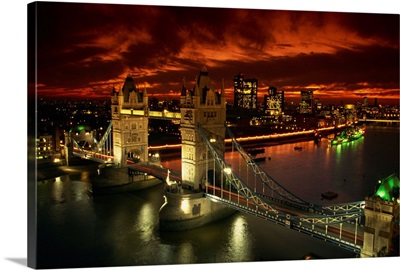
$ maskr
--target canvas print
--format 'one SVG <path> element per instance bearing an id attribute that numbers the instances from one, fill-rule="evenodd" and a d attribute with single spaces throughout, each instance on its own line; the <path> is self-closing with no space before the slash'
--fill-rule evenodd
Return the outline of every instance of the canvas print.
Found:
<path id="1" fill-rule="evenodd" d="M 64 268 L 231 263 L 341 259 L 362 260 L 374 257 L 399 257 L 399 14 L 388 14 L 142 5 L 50 2 L 28 3 L 28 265 L 33 268 Z"/>

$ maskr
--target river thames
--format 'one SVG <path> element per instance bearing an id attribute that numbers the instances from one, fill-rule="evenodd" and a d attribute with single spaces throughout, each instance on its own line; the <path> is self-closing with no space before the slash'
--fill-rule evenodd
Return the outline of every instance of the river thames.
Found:
<path id="1" fill-rule="evenodd" d="M 239 212 L 228 218 L 200 228 L 183 232 L 160 232 L 158 226 L 158 212 L 163 202 L 163 184 L 141 191 L 110 195 L 94 196 L 89 192 L 91 179 L 96 175 L 96 170 L 76 174 L 66 175 L 38 182 L 37 187 L 37 210 L 38 244 L 37 255 L 39 268 L 62 268 L 188 264 L 269 261 L 303 260 L 305 256 L 311 254 L 318 258 L 329 259 L 356 258 L 355 254 L 336 246 L 250 215 Z M 325 203 L 350 202 L 363 200 L 365 196 L 372 194 L 377 181 L 393 173 L 398 173 L 399 165 L 399 127 L 367 126 L 365 137 L 346 145 L 330 146 L 327 139 L 322 139 L 318 145 L 312 141 L 291 143 L 271 146 L 265 146 L 265 155 L 271 158 L 260 164 L 269 175 L 294 194 L 310 202 L 324 203 L 321 199 L 321 193 L 332 191 L 338 193 L 338 197 Z M 225 157 L 232 167 L 241 166 L 236 152 L 226 152 Z M 180 170 L 180 160 L 163 161 L 163 167 Z M 295 146 L 302 147 L 303 151 L 294 151 Z"/>

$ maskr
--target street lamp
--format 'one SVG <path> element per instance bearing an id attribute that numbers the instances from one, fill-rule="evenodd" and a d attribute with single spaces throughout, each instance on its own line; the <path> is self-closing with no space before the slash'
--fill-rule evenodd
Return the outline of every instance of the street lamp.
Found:
<path id="1" fill-rule="evenodd" d="M 230 175 L 232 172 L 231 168 L 227 167 L 223 169 L 226 174 Z"/>

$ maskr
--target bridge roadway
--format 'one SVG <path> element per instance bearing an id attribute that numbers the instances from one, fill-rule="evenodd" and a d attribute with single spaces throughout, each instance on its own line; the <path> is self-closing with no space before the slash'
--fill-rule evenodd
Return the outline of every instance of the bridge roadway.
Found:
<path id="1" fill-rule="evenodd" d="M 82 149 L 80 148 L 74 147 L 73 150 L 73 154 L 84 159 L 88 159 L 101 163 L 103 163 L 111 162 L 115 159 L 113 158 L 115 157 L 104 154 L 89 150 Z"/>
<path id="2" fill-rule="evenodd" d="M 128 168 L 139 172 L 146 173 L 155 177 L 165 182 L 166 179 L 169 171 L 169 177 L 171 181 L 174 181 L 178 183 L 182 183 L 181 172 L 162 167 L 161 165 L 154 164 L 146 162 L 142 162 L 136 163 L 132 161 L 128 160 L 127 162 L 127 166 Z"/>
<path id="3" fill-rule="evenodd" d="M 206 196 L 212 200 L 225 204 L 238 210 L 250 214 L 266 219 L 277 224 L 285 226 L 289 228 L 340 246 L 358 254 L 363 246 L 363 241 L 364 227 L 358 224 L 358 222 L 345 221 L 335 224 L 313 223 L 308 221 L 311 217 L 315 217 L 319 219 L 324 218 L 329 218 L 329 215 L 325 215 L 312 212 L 305 207 L 290 205 L 282 201 L 274 200 L 263 198 L 269 205 L 279 212 L 279 215 L 267 213 L 262 209 L 235 191 L 231 191 L 214 186 L 208 185 L 206 188 Z"/>

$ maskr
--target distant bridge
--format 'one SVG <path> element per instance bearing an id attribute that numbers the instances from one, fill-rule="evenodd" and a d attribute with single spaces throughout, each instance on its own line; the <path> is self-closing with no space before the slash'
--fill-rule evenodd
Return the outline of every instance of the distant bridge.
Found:
<path id="1" fill-rule="evenodd" d="M 362 122 L 374 122 L 391 123 L 400 123 L 400 120 L 398 119 L 360 119 L 357 121 Z"/>

